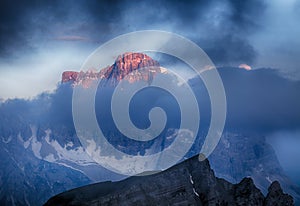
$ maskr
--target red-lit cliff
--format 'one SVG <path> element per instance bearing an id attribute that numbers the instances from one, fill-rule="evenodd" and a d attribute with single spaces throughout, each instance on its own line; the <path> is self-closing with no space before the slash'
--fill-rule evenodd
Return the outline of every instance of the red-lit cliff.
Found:
<path id="1" fill-rule="evenodd" d="M 132 83 L 133 82 L 142 80 L 144 81 L 151 82 L 154 76 L 158 73 L 164 73 L 165 71 L 160 67 L 159 63 L 147 55 L 142 53 L 124 53 L 126 54 L 119 55 L 113 65 L 110 66 L 99 71 L 93 71 L 91 70 L 86 72 L 80 71 L 81 72 L 71 71 L 67 71 L 63 72 L 62 77 L 62 82 L 71 82 L 75 85 L 82 85 L 87 88 L 90 84 L 92 80 L 105 79 L 109 80 L 109 85 L 116 85 L 120 80 L 124 79 Z"/>

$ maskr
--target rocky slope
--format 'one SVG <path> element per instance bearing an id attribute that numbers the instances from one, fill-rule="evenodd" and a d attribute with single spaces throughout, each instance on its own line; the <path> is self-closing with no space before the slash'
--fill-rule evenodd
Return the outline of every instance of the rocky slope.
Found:
<path id="1" fill-rule="evenodd" d="M 251 178 L 244 178 L 239 184 L 233 184 L 223 179 L 215 177 L 213 170 L 210 167 L 208 160 L 202 161 L 198 161 L 198 156 L 195 156 L 163 172 L 148 176 L 133 177 L 117 182 L 105 182 L 87 186 L 72 190 L 55 196 L 48 200 L 45 206 L 74 205 L 88 205 L 92 206 L 105 205 L 215 205 L 254 205 L 258 206 L 262 205 L 293 205 L 293 199 L 290 195 L 284 194 L 278 182 L 273 182 L 269 188 L 269 192 L 266 198 L 254 184 Z"/>
<path id="2" fill-rule="evenodd" d="M 4 144 L 3 139 L 0 144 L 0 188 L 0 205 L 4 206 L 19 205 L 39 205 L 46 201 L 48 196 L 54 195 L 65 190 L 91 183 L 90 179 L 80 172 L 64 166 L 44 161 L 34 156 L 28 149 L 24 149 L 21 134 L 19 134 L 19 138 L 10 138 Z"/>
<path id="3" fill-rule="evenodd" d="M 109 84 L 115 86 L 120 80 L 124 79 L 130 82 L 140 81 L 141 80 L 145 81 L 150 82 L 157 73 L 162 73 L 166 71 L 160 67 L 159 63 L 147 55 L 142 53 L 132 53 L 128 52 L 118 56 L 114 64 L 106 68 L 100 70 L 99 72 L 91 70 L 85 72 L 81 71 L 80 72 L 72 71 L 67 71 L 63 72 L 62 77 L 62 83 L 71 82 L 75 85 L 81 85 L 88 88 L 92 80 L 109 80 Z"/>

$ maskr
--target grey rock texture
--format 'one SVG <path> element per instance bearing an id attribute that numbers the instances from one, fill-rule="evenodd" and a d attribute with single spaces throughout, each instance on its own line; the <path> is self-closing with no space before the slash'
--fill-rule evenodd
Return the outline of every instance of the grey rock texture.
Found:
<path id="1" fill-rule="evenodd" d="M 269 191 L 267 196 L 265 200 L 265 206 L 273 206 L 288 205 L 292 205 L 293 203 L 293 199 L 290 195 L 286 194 L 283 194 L 283 192 L 280 185 L 278 181 L 274 181 L 271 185 L 268 190 Z"/>
<path id="2" fill-rule="evenodd" d="M 207 160 L 200 162 L 197 155 L 187 160 L 163 172 L 147 176 L 141 176 L 131 177 L 122 181 L 116 182 L 104 182 L 75 189 L 55 196 L 48 200 L 45 206 L 82 205 L 88 205 L 92 206 L 105 205 L 215 205 L 221 206 L 230 205 L 274 205 L 274 201 L 278 205 L 293 205 L 293 200 L 291 196 L 284 194 L 278 182 L 274 182 L 270 187 L 266 198 L 254 184 L 251 178 L 244 178 L 239 184 L 233 184 L 223 179 L 216 177 Z"/>

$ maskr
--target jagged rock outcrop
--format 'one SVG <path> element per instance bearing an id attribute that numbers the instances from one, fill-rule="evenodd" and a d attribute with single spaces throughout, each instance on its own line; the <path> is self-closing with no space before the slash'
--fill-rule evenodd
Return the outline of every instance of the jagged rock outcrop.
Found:
<path id="1" fill-rule="evenodd" d="M 234 133 L 226 131 L 223 134 L 221 139 L 214 151 L 209 157 L 209 160 L 216 176 L 221 177 L 233 183 L 239 183 L 245 176 L 250 177 L 254 180 L 255 185 L 266 195 L 268 192 L 268 188 L 273 181 L 277 180 L 285 191 L 291 195 L 292 195 L 297 204 L 299 201 L 299 189 L 286 175 L 279 162 L 273 149 L 264 136 L 257 133 L 246 134 L 248 132 Z"/>
<path id="2" fill-rule="evenodd" d="M 74 205 L 88 205 L 92 206 L 105 205 L 215 205 L 223 206 L 228 205 L 254 205 L 258 206 L 271 205 L 275 202 L 280 203 L 280 205 L 293 205 L 293 201 L 291 197 L 283 194 L 279 184 L 273 183 L 270 188 L 269 193 L 265 199 L 261 192 L 254 184 L 251 178 L 244 178 L 239 184 L 233 184 L 223 179 L 215 177 L 213 170 L 211 170 L 208 160 L 198 161 L 198 156 L 195 156 L 163 172 L 148 176 L 133 177 L 117 182 L 105 182 L 87 186 L 76 189 L 60 194 L 49 199 L 45 206 Z"/>
<path id="3" fill-rule="evenodd" d="M 264 197 L 259 189 L 256 187 L 251 178 L 243 178 L 241 182 L 235 185 L 234 190 L 234 200 L 237 205 L 263 205 Z"/>
<path id="4" fill-rule="evenodd" d="M 109 84 L 114 86 L 117 85 L 120 80 L 125 79 L 131 83 L 137 81 L 143 80 L 144 81 L 151 82 L 154 76 L 158 73 L 163 73 L 166 71 L 160 67 L 159 63 L 147 55 L 142 53 L 133 53 L 129 52 L 118 56 L 114 64 L 106 68 L 102 69 L 98 72 L 96 71 L 90 70 L 86 72 L 80 71 L 82 72 L 69 71 L 63 72 L 62 77 L 62 83 L 68 82 L 72 82 L 74 86 L 75 85 L 82 85 L 85 87 L 89 87 L 92 81 L 102 79 L 108 80 Z"/>
<path id="5" fill-rule="evenodd" d="M 132 72 L 135 72 L 130 76 L 138 76 L 138 78 L 142 78 L 147 81 L 149 77 L 150 76 L 146 73 L 151 71 L 153 72 L 151 73 L 159 72 L 159 68 L 160 66 L 158 62 L 154 60 L 150 57 L 144 54 L 140 53 L 124 53 L 126 54 L 119 55 L 114 64 L 107 69 L 103 75 L 107 78 L 114 78 L 119 81 L 122 79 L 127 75 Z M 141 68 L 146 68 L 148 68 L 146 67 L 151 67 L 150 71 L 147 69 L 146 71 L 148 72 L 139 71 L 137 70 Z"/>
<path id="6" fill-rule="evenodd" d="M 62 78 L 62 82 L 76 81 L 78 77 L 78 74 L 80 73 L 73 71 L 65 71 L 64 73 L 63 71 Z"/>
<path id="7" fill-rule="evenodd" d="M 282 189 L 278 181 L 274 181 L 270 186 L 268 190 L 268 192 L 267 196 L 265 200 L 265 206 L 276 206 L 287 205 L 291 205 L 293 204 L 293 200 L 292 196 L 288 195 L 289 194 L 284 194 Z"/>

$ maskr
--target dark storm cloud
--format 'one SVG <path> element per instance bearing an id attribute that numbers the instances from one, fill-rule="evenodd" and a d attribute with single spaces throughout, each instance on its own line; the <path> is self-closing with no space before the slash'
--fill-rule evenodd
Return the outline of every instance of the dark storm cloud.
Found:
<path id="1" fill-rule="evenodd" d="M 233 68 L 221 68 L 219 71 L 223 81 L 225 89 L 227 101 L 227 118 L 226 123 L 228 127 L 233 128 L 248 129 L 256 131 L 260 130 L 266 132 L 271 132 L 279 130 L 291 130 L 300 129 L 300 98 L 299 94 L 300 88 L 300 81 L 295 81 L 282 77 L 275 69 L 260 69 L 248 71 L 243 69 Z"/>
<path id="2" fill-rule="evenodd" d="M 264 5 L 259 1 L 165 1 L 55 1 L 32 1 L 20 2 L 4 1 L 1 6 L 0 11 L 0 55 L 10 56 L 21 50 L 32 49 L 39 47 L 46 41 L 64 36 L 81 36 L 100 43 L 120 34 L 137 30 L 148 29 L 160 29 L 178 33 L 196 42 L 208 52 L 216 62 L 222 64 L 234 61 L 245 62 L 252 62 L 256 54 L 254 49 L 249 43 L 247 39 L 248 34 L 253 32 L 259 28 L 258 20 L 259 16 L 264 10 Z"/>
<path id="3" fill-rule="evenodd" d="M 132 3 L 128 2 L 124 3 L 122 13 L 124 24 L 128 24 L 127 31 L 143 29 L 161 29 L 166 30 L 180 34 L 194 41 L 206 51 L 216 64 L 235 64 L 238 62 L 244 62 L 251 63 L 255 60 L 256 54 L 255 50 L 248 40 L 248 36 L 258 30 L 262 26 L 258 23 L 261 14 L 265 11 L 265 7 L 262 1 L 252 1 L 248 2 L 242 1 L 158 1 L 155 3 L 144 2 Z"/>
<path id="4" fill-rule="evenodd" d="M 253 70 L 248 70 L 240 68 L 230 67 L 217 68 L 220 75 L 224 86 L 226 98 L 227 112 L 226 117 L 225 130 L 232 130 L 238 132 L 243 132 L 247 131 L 252 132 L 259 132 L 262 134 L 268 134 L 279 131 L 299 131 L 300 127 L 300 98 L 299 94 L 300 88 L 300 80 L 296 81 L 283 77 L 276 69 L 265 68 Z M 204 85 L 200 85 L 199 80 L 195 78 L 190 80 L 196 94 L 200 95 L 201 105 L 205 108 L 209 108 L 210 102 L 208 97 L 204 95 L 206 90 Z M 210 109 L 205 109 L 201 114 L 202 121 L 203 114 L 211 114 Z"/>
<path id="5" fill-rule="evenodd" d="M 234 65 L 246 62 L 246 63 L 251 64 L 255 61 L 257 54 L 254 47 L 251 44 L 248 39 L 249 35 L 254 33 L 263 26 L 258 23 L 261 16 L 260 15 L 264 12 L 265 8 L 263 1 L 228 1 L 227 7 L 223 12 L 219 18 L 218 26 L 213 26 L 210 29 L 210 25 L 207 25 L 209 30 L 207 37 L 203 38 L 204 46 L 203 44 L 204 49 L 212 59 L 215 62 L 220 65 Z M 213 21 L 209 23 L 213 25 Z M 201 42 L 198 43 L 201 45 Z"/>
<path id="6" fill-rule="evenodd" d="M 48 1 L 40 1 L 30 0 L 25 2 L 23 1 L 14 1 L 1 1 L 0 14 L 0 53 L 1 57 L 9 57 L 16 54 L 21 50 L 36 49 L 42 46 L 46 41 L 63 36 L 93 36 L 94 31 L 103 32 L 109 33 L 111 29 L 109 28 L 110 22 L 115 21 L 118 16 L 117 5 L 117 1 L 103 1 L 99 2 L 93 1 Z"/>
<path id="7" fill-rule="evenodd" d="M 26 27 L 22 21 L 21 17 L 25 14 L 24 10 L 27 10 L 28 8 L 27 4 L 23 1 L 18 5 L 14 5 L 11 1 L 3 1 L 1 2 L 0 13 L 0 54 L 3 55 L 8 55 L 10 52 L 11 47 L 21 48 L 22 50 L 23 45 L 27 43 L 26 42 L 24 38 L 23 40 L 22 34 L 22 30 L 26 30 Z"/>
<path id="8" fill-rule="evenodd" d="M 248 36 L 262 27 L 258 22 L 265 9 L 265 4 L 261 1 L 193 1 L 160 1 L 155 4 L 151 4 L 143 2 L 132 4 L 124 4 L 123 18 L 133 30 L 144 29 L 142 28 L 153 29 L 165 29 L 182 35 L 198 43 L 209 55 L 217 64 L 227 64 L 239 62 L 244 62 L 251 63 L 255 60 L 256 54 L 255 50 L 248 40 Z M 137 12 L 133 17 L 132 12 Z"/>
<path id="9" fill-rule="evenodd" d="M 68 10 L 71 10 L 72 7 L 68 7 L 66 3 L 54 0 L 38 1 L 32 0 L 26 1 L 9 1 L 5 0 L 1 2 L 0 13 L 0 47 L 2 54 L 9 55 L 17 50 L 27 48 L 33 47 L 34 43 L 39 44 L 42 39 L 50 33 L 53 25 L 58 24 L 63 24 L 67 23 L 68 18 Z M 38 43 L 33 41 L 38 40 Z"/>
<path id="10" fill-rule="evenodd" d="M 263 1 L 256 0 L 252 1 L 229 0 L 232 11 L 230 15 L 230 20 L 232 21 L 236 31 L 239 31 L 245 34 L 249 32 L 253 33 L 252 32 L 256 29 L 259 29 L 262 25 L 259 23 L 261 16 L 265 10 L 266 6 Z"/>
<path id="11" fill-rule="evenodd" d="M 220 36 L 222 37 L 213 37 L 213 39 L 208 39 L 206 45 L 207 43 L 207 45 L 204 49 L 212 60 L 217 64 L 226 65 L 238 65 L 243 63 L 252 64 L 255 60 L 257 54 L 254 48 L 250 45 L 248 41 L 241 37 L 229 34 L 225 35 Z"/>

